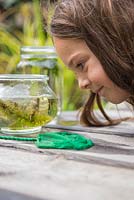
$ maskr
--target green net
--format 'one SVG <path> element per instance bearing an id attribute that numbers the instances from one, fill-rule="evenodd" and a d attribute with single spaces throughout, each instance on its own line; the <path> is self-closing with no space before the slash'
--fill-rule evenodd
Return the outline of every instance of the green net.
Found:
<path id="1" fill-rule="evenodd" d="M 36 146 L 39 148 L 57 149 L 68 149 L 81 150 L 89 148 L 95 145 L 94 144 L 91 139 L 89 139 L 79 134 L 67 132 L 44 132 L 46 133 L 41 133 L 37 135 L 37 138 L 19 137 L 14 136 L 0 135 L 0 139 L 14 140 L 23 141 L 30 141 L 35 142 Z"/>

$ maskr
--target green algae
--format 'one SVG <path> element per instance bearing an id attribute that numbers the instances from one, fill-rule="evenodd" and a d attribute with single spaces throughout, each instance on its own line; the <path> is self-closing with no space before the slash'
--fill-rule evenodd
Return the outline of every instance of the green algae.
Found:
<path id="1" fill-rule="evenodd" d="M 20 129 L 24 129 L 34 127 L 41 126 L 49 122 L 56 116 L 57 108 L 57 104 L 56 100 L 52 99 L 49 99 L 45 97 L 36 97 L 38 98 L 20 99 L 0 99 L 0 126 L 3 127 L 7 127 L 15 130 Z"/>

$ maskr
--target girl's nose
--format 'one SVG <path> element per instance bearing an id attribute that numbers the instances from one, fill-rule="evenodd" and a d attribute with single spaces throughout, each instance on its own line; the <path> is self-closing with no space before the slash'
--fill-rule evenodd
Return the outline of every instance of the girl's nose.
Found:
<path id="1" fill-rule="evenodd" d="M 90 89 L 90 85 L 91 85 L 90 81 L 87 79 L 78 79 L 79 88 L 82 89 Z"/>

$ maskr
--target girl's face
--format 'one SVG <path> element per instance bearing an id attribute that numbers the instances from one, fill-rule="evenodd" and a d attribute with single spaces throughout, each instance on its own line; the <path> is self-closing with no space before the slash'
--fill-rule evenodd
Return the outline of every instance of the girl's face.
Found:
<path id="1" fill-rule="evenodd" d="M 92 52 L 88 47 L 84 40 L 76 39 L 61 39 L 57 37 L 53 38 L 54 43 L 57 53 L 67 67 L 68 66 L 76 75 L 76 77 L 78 81 L 79 87 L 82 89 L 90 89 L 92 92 L 97 93 L 101 96 L 105 97 L 107 100 L 111 102 L 116 104 L 120 103 L 125 100 L 130 96 L 130 94 L 113 83 L 108 77 L 103 69 L 101 64 L 94 54 Z"/>

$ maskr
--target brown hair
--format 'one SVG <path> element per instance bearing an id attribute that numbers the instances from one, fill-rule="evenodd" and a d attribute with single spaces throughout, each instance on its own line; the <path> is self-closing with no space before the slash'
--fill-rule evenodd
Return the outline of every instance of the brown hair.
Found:
<path id="1" fill-rule="evenodd" d="M 132 0 L 122 1 L 124 0 L 61 0 L 57 5 L 53 16 L 51 22 L 51 34 L 58 37 L 63 38 L 74 38 L 81 39 L 85 40 L 88 46 L 100 61 L 105 71 L 108 76 L 116 85 L 125 90 L 129 92 L 131 95 L 129 102 L 134 105 L 134 43 L 134 1 Z M 102 107 L 100 98 L 98 95 L 91 92 L 91 95 L 84 108 L 81 117 L 82 121 L 86 124 L 95 126 L 106 125 L 114 124 L 120 121 L 114 121 L 109 118 Z M 96 117 L 93 112 L 95 101 L 97 102 L 98 107 L 107 121 L 107 123 L 103 123 L 99 121 Z"/>

